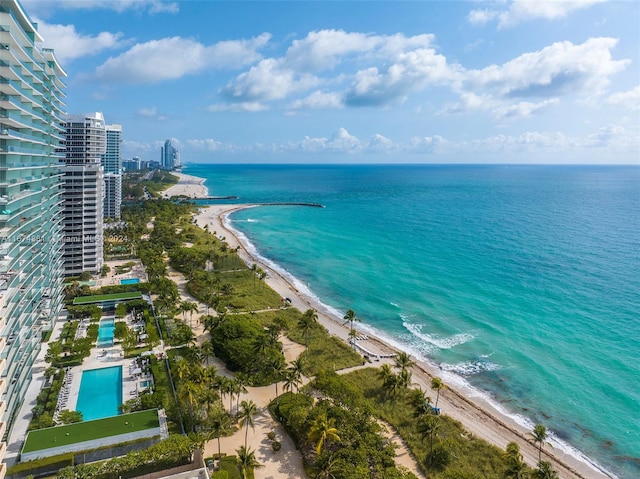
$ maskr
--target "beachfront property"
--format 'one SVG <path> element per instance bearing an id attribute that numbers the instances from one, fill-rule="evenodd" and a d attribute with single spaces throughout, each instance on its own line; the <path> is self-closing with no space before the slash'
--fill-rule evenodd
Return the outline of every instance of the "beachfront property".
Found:
<path id="1" fill-rule="evenodd" d="M 103 264 L 103 218 L 104 176 L 101 157 L 106 153 L 106 127 L 102 113 L 96 112 L 84 115 L 67 116 L 63 124 L 66 131 L 66 139 L 64 145 L 65 158 L 61 160 L 64 164 L 64 202 L 63 206 L 64 224 L 64 272 L 66 276 L 77 276 L 86 271 L 94 273 L 99 272 Z"/>
<path id="2" fill-rule="evenodd" d="M 181 167 L 180 158 L 180 154 L 178 150 L 172 145 L 171 140 L 166 140 L 161 150 L 160 169 L 167 170 L 172 170 Z"/>
<path id="3" fill-rule="evenodd" d="M 62 307 L 62 230 L 59 153 L 57 148 L 63 140 L 64 131 L 60 126 L 64 106 L 65 72 L 57 62 L 53 50 L 41 47 L 44 41 L 34 24 L 17 0 L 0 0 L 0 395 L 0 462 L 4 459 L 7 449 L 6 440 L 12 429 L 16 416 L 30 383 L 33 364 L 40 350 L 41 331 L 51 329 Z M 6 466 L 3 461 L 0 465 L 0 479 L 5 476 Z"/>
<path id="4" fill-rule="evenodd" d="M 104 203 L 103 214 L 105 218 L 119 219 L 121 214 L 122 194 L 122 159 L 121 155 L 122 129 L 121 125 L 114 124 L 112 125 L 106 125 L 106 150 L 102 157 L 101 162 L 104 173 Z"/>

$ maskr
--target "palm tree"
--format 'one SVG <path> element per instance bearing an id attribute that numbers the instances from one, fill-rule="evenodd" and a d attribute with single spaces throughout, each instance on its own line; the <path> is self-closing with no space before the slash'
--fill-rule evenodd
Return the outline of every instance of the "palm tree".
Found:
<path id="1" fill-rule="evenodd" d="M 199 350 L 201 360 L 202 360 L 208 368 L 209 365 L 209 360 L 215 357 L 215 352 L 213 344 L 211 341 L 205 341 L 200 347 L 200 352 Z"/>
<path id="2" fill-rule="evenodd" d="M 297 392 L 300 385 L 302 381 L 302 370 L 299 366 L 301 365 L 294 361 L 290 367 L 286 369 L 285 388 L 289 382 L 291 386 L 295 386 Z"/>
<path id="3" fill-rule="evenodd" d="M 506 451 L 504 455 L 507 465 L 507 469 L 505 472 L 505 477 L 512 479 L 524 479 L 526 476 L 526 466 L 519 448 L 518 444 L 514 442 L 509 442 L 506 447 Z"/>
<path id="4" fill-rule="evenodd" d="M 355 312 L 351 309 L 348 309 L 343 318 L 345 321 L 350 323 L 350 330 L 349 337 L 354 337 L 354 341 L 357 334 L 354 329 L 354 322 L 361 322 L 361 319 L 357 317 Z M 355 348 L 355 341 L 354 343 L 354 350 Z"/>
<path id="5" fill-rule="evenodd" d="M 237 452 L 238 460 L 243 479 L 248 479 L 249 475 L 249 471 L 251 471 L 256 468 L 263 467 L 257 460 L 255 456 L 255 452 L 251 450 L 246 448 L 246 446 L 241 446 L 235 451 Z"/>
<path id="6" fill-rule="evenodd" d="M 338 459 L 335 458 L 333 454 L 331 454 L 321 458 L 315 462 L 314 466 L 315 472 L 314 479 L 336 479 L 335 472 L 337 472 L 338 466 Z"/>
<path id="7" fill-rule="evenodd" d="M 430 404 L 431 398 L 427 396 L 425 391 L 421 387 L 416 389 L 411 389 L 407 397 L 407 401 L 414 410 L 414 417 L 418 418 L 424 415 L 431 413 L 431 409 Z"/>
<path id="8" fill-rule="evenodd" d="M 306 344 L 306 349 L 309 350 L 310 336 L 311 331 L 316 325 L 318 320 L 318 316 L 316 311 L 312 309 L 308 309 L 301 317 L 298 322 L 298 326 L 302 331 L 305 337 Z"/>
<path id="9" fill-rule="evenodd" d="M 533 438 L 534 442 L 539 444 L 539 461 L 541 461 L 541 454 L 542 448 L 548 436 L 547 431 L 545 426 L 539 423 L 534 426 L 532 433 Z"/>
<path id="10" fill-rule="evenodd" d="M 380 368 L 378 372 L 378 376 L 384 384 L 389 376 L 393 375 L 393 372 L 391 368 L 388 364 L 383 364 Z"/>
<path id="11" fill-rule="evenodd" d="M 240 409 L 239 416 L 241 426 L 246 426 L 245 437 L 245 450 L 247 446 L 248 432 L 249 425 L 254 430 L 254 425 L 253 416 L 257 414 L 258 410 L 256 405 L 253 401 L 249 400 L 250 401 L 243 400 L 240 405 Z"/>
<path id="12" fill-rule="evenodd" d="M 295 373 L 295 371 L 294 371 L 289 368 L 288 368 L 285 375 L 283 388 L 285 392 L 290 391 L 292 391 L 294 386 L 296 386 L 299 382 L 299 378 Z"/>
<path id="13" fill-rule="evenodd" d="M 558 473 L 553 468 L 549 462 L 543 461 L 538 462 L 538 467 L 536 471 L 534 471 L 533 475 L 535 479 L 558 479 Z"/>
<path id="14" fill-rule="evenodd" d="M 247 374 L 243 372 L 238 372 L 235 377 L 234 381 L 235 387 L 235 392 L 237 396 L 237 401 L 239 401 L 241 394 L 249 392 L 245 386 L 249 385 L 249 378 Z M 239 405 L 237 402 L 237 410 L 239 409 Z"/>
<path id="15" fill-rule="evenodd" d="M 398 390 L 401 386 L 401 379 L 399 375 L 393 373 L 387 377 L 383 384 L 383 388 L 385 392 L 385 400 L 389 397 L 394 397 L 398 394 Z"/>
<path id="16" fill-rule="evenodd" d="M 316 454 L 320 455 L 324 443 L 328 440 L 332 440 L 338 442 L 342 441 L 338 435 L 338 431 L 335 427 L 335 418 L 327 418 L 326 412 L 323 412 L 315 419 L 308 434 L 308 440 L 316 443 Z"/>
<path id="17" fill-rule="evenodd" d="M 435 407 L 437 407 L 439 398 L 440 390 L 444 387 L 444 383 L 442 382 L 441 378 L 437 377 L 433 377 L 431 381 L 431 388 L 437 390 L 437 396 L 436 400 Z"/>
<path id="18" fill-rule="evenodd" d="M 417 424 L 417 428 L 418 432 L 423 439 L 429 438 L 430 442 L 429 465 L 431 465 L 433 453 L 433 437 L 435 433 L 437 433 L 439 424 L 437 416 L 430 415 L 426 415 L 421 417 Z"/>
<path id="19" fill-rule="evenodd" d="M 207 440 L 209 440 L 213 438 L 217 438 L 218 446 L 218 461 L 221 457 L 221 449 L 220 438 L 230 425 L 230 418 L 223 410 L 219 410 L 210 420 L 210 428 Z"/>
<path id="20" fill-rule="evenodd" d="M 286 370 L 283 363 L 277 358 L 273 358 L 270 364 L 272 372 L 275 381 L 275 389 L 276 397 L 278 397 L 278 383 L 281 379 Z"/>
<path id="21" fill-rule="evenodd" d="M 398 375 L 399 386 L 403 388 L 404 389 L 408 389 L 411 384 L 412 372 L 407 369 L 405 369 L 400 371 Z"/>
<path id="22" fill-rule="evenodd" d="M 415 361 L 412 360 L 410 355 L 405 352 L 401 352 L 394 358 L 395 366 L 401 370 L 401 371 L 405 371 L 415 365 Z"/>
<path id="23" fill-rule="evenodd" d="M 186 313 L 187 311 L 190 315 L 190 321 L 189 325 L 191 328 L 192 324 L 192 317 L 194 312 L 198 313 L 199 309 L 199 308 L 197 303 L 193 302 L 186 301 L 185 303 Z"/>

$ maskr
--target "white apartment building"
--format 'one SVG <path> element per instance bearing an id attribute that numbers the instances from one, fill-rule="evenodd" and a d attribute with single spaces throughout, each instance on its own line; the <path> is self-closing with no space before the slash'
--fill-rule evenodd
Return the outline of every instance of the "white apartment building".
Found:
<path id="1" fill-rule="evenodd" d="M 42 331 L 51 328 L 62 307 L 62 256 L 61 175 L 57 148 L 63 139 L 63 131 L 60 126 L 64 106 L 65 72 L 57 62 L 53 50 L 42 48 L 43 39 L 21 5 L 17 0 L 0 0 L 0 479 L 6 475 L 7 440 L 31 380 L 32 367 L 41 347 Z"/>
<path id="2" fill-rule="evenodd" d="M 64 272 L 66 276 L 76 276 L 86 271 L 94 273 L 99 272 L 103 264 L 103 233 L 104 177 L 101 160 L 106 151 L 106 129 L 103 115 L 99 112 L 89 114 L 68 116 L 65 120 L 64 125 L 66 132 L 64 168 L 63 211 L 64 223 Z"/>

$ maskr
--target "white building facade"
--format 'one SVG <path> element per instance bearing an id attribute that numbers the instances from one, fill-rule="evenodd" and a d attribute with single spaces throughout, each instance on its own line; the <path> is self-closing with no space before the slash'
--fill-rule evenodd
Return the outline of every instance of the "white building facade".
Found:
<path id="1" fill-rule="evenodd" d="M 57 62 L 53 50 L 42 48 L 43 40 L 18 0 L 0 0 L 0 479 L 5 477 L 6 465 L 3 461 L 7 452 L 6 441 L 30 383 L 32 367 L 41 346 L 42 331 L 51 328 L 62 307 L 62 251 L 61 178 L 59 146 L 64 138 L 60 123 L 64 115 L 64 79 L 67 75 Z"/>
<path id="2" fill-rule="evenodd" d="M 63 210 L 64 222 L 64 272 L 66 276 L 77 276 L 84 272 L 98 273 L 103 265 L 103 233 L 104 175 L 101 160 L 106 151 L 106 129 L 103 115 L 99 111 L 91 114 L 68 116 L 63 124 L 66 130 L 64 169 L 64 206 Z"/>

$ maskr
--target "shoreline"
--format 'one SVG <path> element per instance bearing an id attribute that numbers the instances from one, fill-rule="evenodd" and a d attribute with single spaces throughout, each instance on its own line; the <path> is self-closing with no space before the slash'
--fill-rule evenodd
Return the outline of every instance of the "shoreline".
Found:
<path id="1" fill-rule="evenodd" d="M 200 198 L 207 198 L 209 194 L 207 187 L 204 186 L 206 179 L 178 172 L 173 171 L 169 173 L 179 178 L 178 183 L 171 186 L 162 192 L 162 198 L 169 198 L 175 196 L 184 196 L 197 199 Z"/>
<path id="2" fill-rule="evenodd" d="M 417 363 L 413 370 L 413 383 L 431 393 L 430 382 L 433 376 L 442 376 L 447 387 L 441 391 L 439 405 L 444 413 L 461 422 L 469 432 L 503 449 L 508 442 L 518 442 L 524 459 L 532 468 L 537 464 L 538 448 L 530 441 L 531 429 L 516 420 L 516 415 L 510 413 L 479 391 L 456 381 L 447 382 L 446 376 L 453 377 L 427 361 L 414 357 Z M 240 210 L 260 206 L 255 204 L 218 205 L 202 207 L 196 217 L 197 226 L 209 225 L 209 230 L 225 240 L 232 248 L 238 247 L 238 255 L 250 266 L 255 263 L 268 273 L 265 282 L 283 297 L 292 298 L 292 306 L 302 311 L 311 308 L 318 312 L 319 323 L 331 333 L 348 343 L 348 327 L 344 324 L 340 312 L 324 304 L 293 276 L 267 258 L 262 257 L 244 235 L 229 225 L 229 215 Z M 551 463 L 562 478 L 579 479 L 610 479 L 615 477 L 572 446 L 551 437 L 542 451 L 543 458 Z M 378 333 L 372 333 L 365 342 L 366 349 L 383 356 L 397 353 L 402 348 Z"/>

